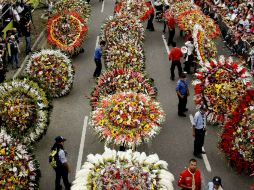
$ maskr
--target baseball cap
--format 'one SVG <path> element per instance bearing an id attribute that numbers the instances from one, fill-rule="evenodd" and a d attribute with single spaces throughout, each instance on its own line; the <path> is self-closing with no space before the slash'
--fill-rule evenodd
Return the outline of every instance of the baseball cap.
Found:
<path id="1" fill-rule="evenodd" d="M 56 142 L 62 142 L 67 140 L 62 136 L 57 136 L 55 139 Z"/>
<path id="2" fill-rule="evenodd" d="M 217 185 L 221 185 L 221 178 L 217 176 L 216 175 L 213 179 L 213 183 Z"/>

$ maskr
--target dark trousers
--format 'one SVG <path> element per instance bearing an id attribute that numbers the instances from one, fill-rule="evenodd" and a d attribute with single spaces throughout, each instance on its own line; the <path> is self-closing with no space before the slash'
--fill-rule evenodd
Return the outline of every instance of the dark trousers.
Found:
<path id="1" fill-rule="evenodd" d="M 195 133 L 194 148 L 194 155 L 197 155 L 202 153 L 202 147 L 204 144 L 205 130 L 201 129 L 195 129 Z"/>
<path id="2" fill-rule="evenodd" d="M 154 15 L 151 15 L 148 21 L 147 25 L 147 29 L 151 30 L 149 31 L 154 31 L 154 27 L 153 23 Z"/>
<path id="3" fill-rule="evenodd" d="M 61 190 L 62 188 L 61 184 L 60 186 L 61 180 L 62 177 L 64 185 L 65 186 L 65 190 L 70 190 L 70 186 L 71 186 L 68 179 L 68 173 L 67 169 L 63 168 L 65 167 L 59 167 L 61 168 L 56 168 L 55 170 L 56 174 L 55 185 L 55 190 Z"/>
<path id="4" fill-rule="evenodd" d="M 174 72 L 176 65 L 178 69 L 179 78 L 182 72 L 181 62 L 179 61 L 172 61 L 170 71 L 171 69 L 171 79 L 174 80 L 175 76 Z"/>
<path id="5" fill-rule="evenodd" d="M 94 72 L 93 77 L 99 77 L 101 73 L 102 67 L 101 59 L 94 59 L 96 66 L 96 68 Z"/>
<path id="6" fill-rule="evenodd" d="M 189 55 L 188 56 L 188 61 L 185 62 L 184 65 L 185 63 L 184 71 L 186 71 L 189 75 L 190 73 L 190 69 L 193 63 L 194 58 L 193 54 Z"/>
<path id="7" fill-rule="evenodd" d="M 184 95 L 182 99 L 178 94 L 179 103 L 178 104 L 178 114 L 183 114 L 186 109 L 187 101 L 187 95 Z"/>
<path id="8" fill-rule="evenodd" d="M 168 46 L 171 45 L 173 46 L 177 44 L 173 41 L 173 39 L 175 35 L 175 28 L 173 29 L 168 28 L 169 30 L 168 43 L 167 42 Z"/>

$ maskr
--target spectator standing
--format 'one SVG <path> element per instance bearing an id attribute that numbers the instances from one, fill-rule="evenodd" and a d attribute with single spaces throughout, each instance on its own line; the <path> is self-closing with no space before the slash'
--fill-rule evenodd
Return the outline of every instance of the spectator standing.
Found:
<path id="1" fill-rule="evenodd" d="M 3 63 L 3 61 L 1 57 L 0 58 L 0 83 L 3 83 L 5 79 L 6 69 Z"/>
<path id="2" fill-rule="evenodd" d="M 13 23 L 14 27 L 18 29 L 19 31 L 20 27 L 20 16 L 17 10 L 17 9 L 16 5 L 13 5 L 12 10 L 13 16 L 13 20 L 14 22 Z"/>
<path id="3" fill-rule="evenodd" d="M 51 147 L 51 151 L 55 150 L 56 152 L 56 166 L 54 169 L 56 174 L 55 185 L 55 190 L 60 190 L 62 189 L 61 182 L 61 177 L 63 180 L 63 182 L 66 190 L 70 190 L 71 183 L 70 185 L 68 178 L 68 174 L 70 171 L 69 166 L 67 160 L 67 153 L 64 149 L 63 145 L 66 140 L 64 137 L 60 136 L 59 136 L 55 138 L 55 142 L 52 148 Z"/>
<path id="4" fill-rule="evenodd" d="M 19 48 L 18 44 L 15 39 L 15 36 L 13 35 L 11 35 L 10 38 L 8 45 L 8 52 L 11 59 L 11 60 L 13 67 L 14 69 L 15 67 L 14 67 L 16 64 L 16 69 L 17 68 L 21 67 L 19 65 L 19 59 L 18 55 L 20 51 Z"/>
<path id="5" fill-rule="evenodd" d="M 170 15 L 167 21 L 167 22 L 169 33 L 167 45 L 170 46 L 171 44 L 174 48 L 176 46 L 176 42 L 173 41 L 175 34 L 175 21 L 173 15 Z"/>
<path id="6" fill-rule="evenodd" d="M 163 24 L 164 24 L 163 29 L 163 33 L 165 34 L 168 21 L 167 22 L 166 15 L 166 11 L 170 8 L 168 7 L 170 6 L 166 5 L 163 11 L 163 16 L 162 16 L 164 21 Z"/>
<path id="7" fill-rule="evenodd" d="M 153 22 L 155 11 L 153 6 L 150 0 L 148 3 L 147 1 L 147 3 L 149 7 L 149 17 L 147 25 L 147 26 L 146 30 L 147 29 L 150 31 L 154 31 L 154 27 Z"/>
<path id="8" fill-rule="evenodd" d="M 199 170 L 197 168 L 197 161 L 195 159 L 191 159 L 189 162 L 189 165 L 187 169 L 183 170 L 180 174 L 180 176 L 178 182 L 178 186 L 181 187 L 182 190 L 201 190 L 201 174 Z"/>
<path id="9" fill-rule="evenodd" d="M 25 36 L 26 48 L 26 55 L 28 55 L 31 51 L 31 36 L 30 38 L 31 32 L 31 20 L 29 20 L 27 19 L 25 23 L 23 35 Z"/>
<path id="10" fill-rule="evenodd" d="M 179 80 L 178 81 L 176 87 L 176 92 L 179 100 L 178 107 L 178 116 L 182 117 L 186 117 L 187 116 L 183 113 L 189 110 L 186 108 L 187 102 L 187 98 L 189 95 L 189 91 L 188 86 L 186 80 L 186 74 L 184 73 L 182 73 Z"/>
<path id="11" fill-rule="evenodd" d="M 221 178 L 219 176 L 215 176 L 213 179 L 213 181 L 208 183 L 208 190 L 223 190 L 222 183 L 221 182 Z"/>
<path id="12" fill-rule="evenodd" d="M 102 53 L 102 49 L 106 44 L 106 42 L 105 41 L 101 41 L 99 46 L 97 47 L 96 47 L 94 55 L 94 59 L 96 66 L 96 68 L 93 75 L 94 78 L 99 77 L 101 73 L 102 65 L 101 61 Z"/>
<path id="13" fill-rule="evenodd" d="M 205 152 L 201 150 L 204 144 L 204 140 L 206 131 L 206 117 L 205 115 L 206 109 L 205 105 L 201 105 L 200 110 L 196 112 L 194 117 L 193 132 L 193 137 L 195 138 L 194 143 L 194 151 L 193 153 L 195 157 L 202 158 L 201 154 L 205 154 Z"/>
<path id="14" fill-rule="evenodd" d="M 173 47 L 170 52 L 168 56 L 169 60 L 171 60 L 171 66 L 170 71 L 171 69 L 171 80 L 174 80 L 175 76 L 174 72 L 176 65 L 178 69 L 179 78 L 182 73 L 182 69 L 180 60 L 183 55 L 180 48 L 176 47 L 174 43 L 173 46 Z"/>

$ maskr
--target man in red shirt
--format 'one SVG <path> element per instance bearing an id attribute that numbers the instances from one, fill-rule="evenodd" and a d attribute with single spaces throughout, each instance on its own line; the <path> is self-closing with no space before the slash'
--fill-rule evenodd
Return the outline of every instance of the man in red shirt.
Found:
<path id="1" fill-rule="evenodd" d="M 167 23 L 169 31 L 168 43 L 167 44 L 168 46 L 172 45 L 174 48 L 175 46 L 173 45 L 176 45 L 176 44 L 173 40 L 175 33 L 175 21 L 172 15 L 168 18 Z"/>
<path id="2" fill-rule="evenodd" d="M 197 161 L 195 159 L 191 159 L 189 162 L 189 164 L 188 168 L 181 172 L 178 182 L 178 186 L 182 188 L 182 190 L 201 190 L 201 174 L 199 170 L 197 168 Z"/>
<path id="3" fill-rule="evenodd" d="M 171 69 L 170 67 L 171 73 L 171 80 L 174 80 L 175 76 L 174 72 L 176 65 L 178 69 L 179 78 L 181 76 L 182 70 L 181 64 L 180 60 L 183 55 L 180 48 L 176 47 L 175 43 L 174 45 L 173 43 L 173 47 L 170 52 L 168 56 L 169 60 L 171 60 L 172 64 L 171 62 Z"/>
<path id="4" fill-rule="evenodd" d="M 148 0 L 147 4 L 149 7 L 149 19 L 147 24 L 147 28 L 145 28 L 151 31 L 154 31 L 154 27 L 153 22 L 154 16 L 155 12 L 154 14 L 155 11 L 153 6 L 150 0 L 149 2 Z"/>

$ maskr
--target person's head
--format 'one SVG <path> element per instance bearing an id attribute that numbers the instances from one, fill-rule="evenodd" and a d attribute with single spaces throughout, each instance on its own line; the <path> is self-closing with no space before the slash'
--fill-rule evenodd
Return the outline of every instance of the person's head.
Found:
<path id="1" fill-rule="evenodd" d="M 100 46 L 103 47 L 106 45 L 106 42 L 102 40 L 101 42 L 100 40 Z"/>
<path id="2" fill-rule="evenodd" d="M 197 167 L 197 163 L 196 159 L 192 159 L 194 158 L 190 159 L 189 163 L 189 167 L 188 167 L 191 172 L 194 173 L 196 171 Z"/>
<path id="3" fill-rule="evenodd" d="M 13 35 L 11 35 L 10 38 L 11 41 L 15 41 L 15 36 Z"/>
<path id="4" fill-rule="evenodd" d="M 219 189 L 220 186 L 222 186 L 221 182 L 221 178 L 219 176 L 215 176 L 213 179 L 213 183 L 214 187 L 215 190 Z"/>
<path id="5" fill-rule="evenodd" d="M 63 145 L 66 140 L 63 136 L 58 136 L 55 138 L 55 142 L 58 144 L 59 144 Z"/>
<path id="6" fill-rule="evenodd" d="M 203 113 L 204 113 L 208 110 L 207 109 L 206 105 L 202 104 L 200 107 L 200 111 Z"/>
<path id="7" fill-rule="evenodd" d="M 187 78 L 187 76 L 185 72 L 183 72 L 182 74 L 181 72 L 180 79 L 182 80 L 186 80 Z"/>
<path id="8" fill-rule="evenodd" d="M 17 29 L 16 28 L 12 28 L 12 33 L 14 36 L 17 32 Z"/>

